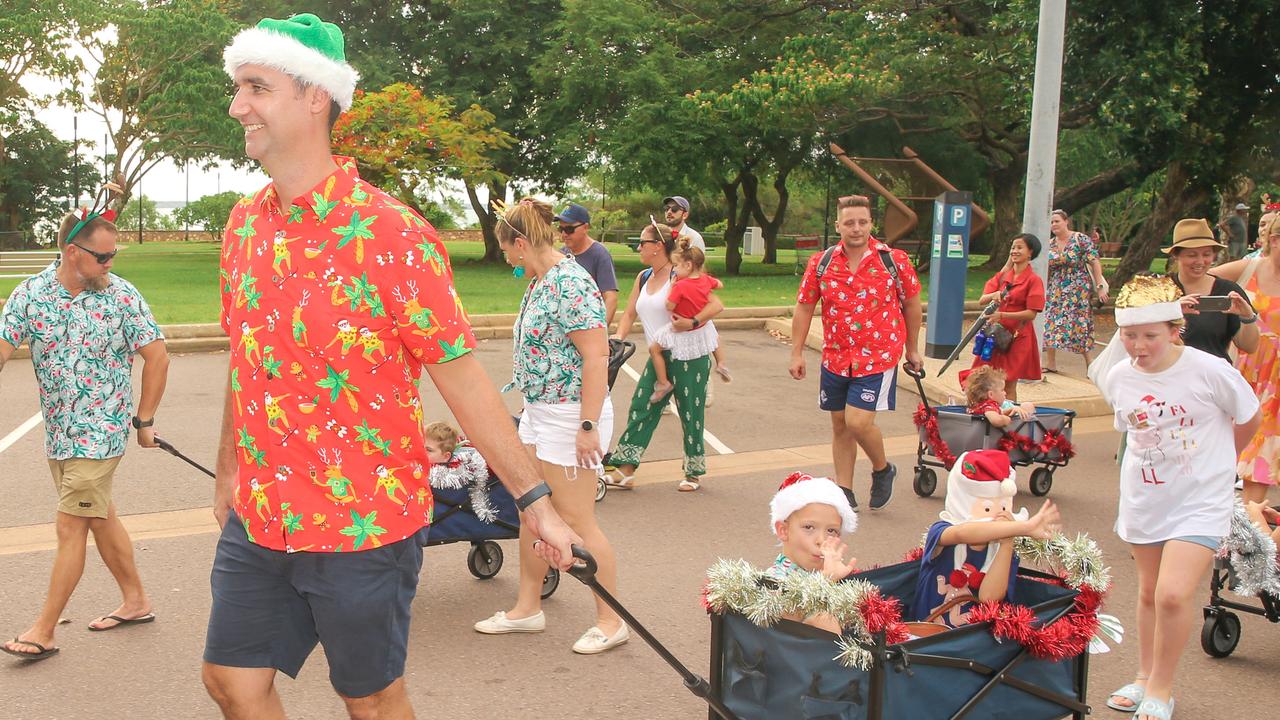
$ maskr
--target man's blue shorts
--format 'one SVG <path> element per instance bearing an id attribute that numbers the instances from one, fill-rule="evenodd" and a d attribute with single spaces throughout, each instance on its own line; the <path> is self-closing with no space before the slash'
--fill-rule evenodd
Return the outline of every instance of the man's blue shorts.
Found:
<path id="1" fill-rule="evenodd" d="M 212 603 L 204 655 L 205 662 L 229 667 L 274 668 L 295 678 L 318 641 L 323 645 L 334 689 L 343 696 L 355 698 L 378 693 L 404 674 L 412 602 L 415 597 L 427 529 L 398 542 L 358 552 L 342 553 L 285 552 L 264 548 L 249 541 L 243 524 L 232 512 L 219 540 L 211 574 Z"/>
<path id="2" fill-rule="evenodd" d="M 842 411 L 847 406 L 869 411 L 890 411 L 895 409 L 896 393 L 896 368 L 890 371 L 859 377 L 844 377 L 822 368 L 820 383 L 820 409 L 827 411 Z"/>

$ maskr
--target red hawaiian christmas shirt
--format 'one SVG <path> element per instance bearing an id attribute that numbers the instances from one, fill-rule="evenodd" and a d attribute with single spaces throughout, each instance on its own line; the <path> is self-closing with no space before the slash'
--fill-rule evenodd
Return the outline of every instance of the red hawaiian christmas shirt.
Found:
<path id="1" fill-rule="evenodd" d="M 804 304 L 815 304 L 821 299 L 824 337 L 821 366 L 832 373 L 846 377 L 862 377 L 892 370 L 902 356 L 907 338 L 905 321 L 893 278 L 883 263 L 879 250 L 890 250 L 906 298 L 916 297 L 922 288 L 906 253 L 890 247 L 873 237 L 855 272 L 851 270 L 842 244 L 837 246 L 820 282 L 817 277 L 817 268 L 823 253 L 815 253 L 810 259 L 798 291 L 797 302 Z"/>
<path id="2" fill-rule="evenodd" d="M 430 466 L 422 437 L 422 408 L 417 385 L 424 365 L 447 362 L 471 351 L 476 344 L 466 314 L 455 290 L 447 254 L 434 229 L 413 210 L 359 178 L 353 159 L 335 156 L 339 169 L 303 196 L 284 206 L 272 184 L 234 206 L 225 232 L 221 262 L 222 327 L 230 337 L 234 427 L 239 467 L 233 505 L 252 542 L 274 550 L 324 552 L 360 551 L 404 539 L 431 522 L 433 503 L 428 479 Z"/>

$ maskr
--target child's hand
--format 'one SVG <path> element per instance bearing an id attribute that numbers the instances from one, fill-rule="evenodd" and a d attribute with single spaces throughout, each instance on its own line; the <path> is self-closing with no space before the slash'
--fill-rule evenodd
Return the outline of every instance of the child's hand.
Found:
<path id="1" fill-rule="evenodd" d="M 829 537 L 822 542 L 820 549 L 823 559 L 822 573 L 831 580 L 840 581 L 855 571 L 856 558 L 851 558 L 849 563 L 845 564 L 842 559 L 844 554 L 847 550 L 847 545 L 837 537 Z"/>
<path id="2" fill-rule="evenodd" d="M 1057 530 L 1060 523 L 1060 514 L 1055 504 L 1049 499 L 1036 514 L 1027 521 L 1027 529 L 1023 534 L 1034 539 L 1049 540 Z"/>
<path id="3" fill-rule="evenodd" d="M 1023 402 L 1018 407 L 1016 411 L 1021 419 L 1025 420 L 1029 419 L 1035 415 L 1036 411 L 1034 404 L 1027 402 Z"/>

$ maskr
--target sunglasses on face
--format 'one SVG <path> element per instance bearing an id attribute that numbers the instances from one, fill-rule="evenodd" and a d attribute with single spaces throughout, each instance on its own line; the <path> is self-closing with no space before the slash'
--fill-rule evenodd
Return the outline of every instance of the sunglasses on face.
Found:
<path id="1" fill-rule="evenodd" d="M 102 253 L 91 250 L 77 243 L 73 242 L 70 244 L 94 257 L 98 264 L 104 265 L 111 261 L 118 253 L 119 249 L 106 253 Z"/>
<path id="2" fill-rule="evenodd" d="M 559 227 L 559 231 L 563 234 L 571 234 L 575 232 L 579 228 L 583 226 L 582 224 L 570 225 L 561 224 Z"/>
<path id="3" fill-rule="evenodd" d="M 683 212 L 683 208 L 676 205 L 667 205 L 663 208 L 666 213 L 672 213 Z"/>

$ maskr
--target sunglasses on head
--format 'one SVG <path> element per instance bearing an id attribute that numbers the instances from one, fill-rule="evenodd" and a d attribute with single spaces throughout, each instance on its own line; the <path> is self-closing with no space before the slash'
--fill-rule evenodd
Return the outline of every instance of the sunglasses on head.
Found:
<path id="1" fill-rule="evenodd" d="M 583 224 L 576 224 L 572 225 L 560 224 L 559 227 L 559 231 L 563 234 L 571 234 L 579 228 L 583 226 Z"/>
<path id="2" fill-rule="evenodd" d="M 96 252 L 74 242 L 70 243 L 70 244 L 87 253 L 94 257 L 98 264 L 104 265 L 111 261 L 118 253 L 119 249 L 104 253 Z"/>

